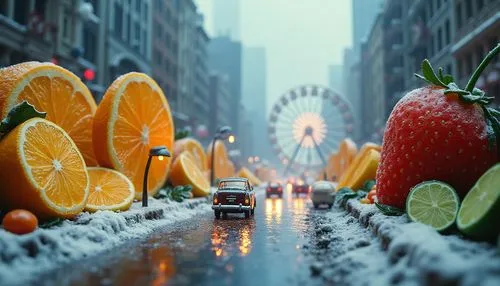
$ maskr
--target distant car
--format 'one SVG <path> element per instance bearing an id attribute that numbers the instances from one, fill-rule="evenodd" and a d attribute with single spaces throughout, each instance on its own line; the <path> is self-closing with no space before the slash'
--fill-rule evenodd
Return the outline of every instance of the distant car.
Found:
<path id="1" fill-rule="evenodd" d="M 331 208 L 334 202 L 334 196 L 335 186 L 332 182 L 324 181 L 317 181 L 319 182 L 315 182 L 312 186 L 312 191 L 310 196 L 312 201 L 315 208 L 317 208 L 321 205 L 326 205 L 330 208 Z"/>
<path id="2" fill-rule="evenodd" d="M 311 186 L 308 184 L 302 181 L 296 181 L 292 186 L 292 193 L 298 196 L 301 194 L 309 194 L 311 191 Z"/>
<path id="3" fill-rule="evenodd" d="M 269 183 L 266 189 L 266 198 L 268 198 L 272 196 L 272 195 L 276 195 L 280 198 L 284 197 L 283 196 L 283 188 L 280 182 L 272 182 L 270 183 Z"/>
<path id="4" fill-rule="evenodd" d="M 255 193 L 252 186 L 246 178 L 224 178 L 219 181 L 218 188 L 213 197 L 213 203 L 212 208 L 217 219 L 219 219 L 222 213 L 224 217 L 229 213 L 244 213 L 246 218 L 248 218 L 254 214 L 256 206 Z"/>

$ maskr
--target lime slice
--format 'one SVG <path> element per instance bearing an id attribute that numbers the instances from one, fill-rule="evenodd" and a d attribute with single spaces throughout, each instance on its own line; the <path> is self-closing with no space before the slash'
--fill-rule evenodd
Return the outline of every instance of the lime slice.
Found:
<path id="1" fill-rule="evenodd" d="M 458 196 L 453 188 L 447 184 L 439 181 L 425 181 L 413 187 L 407 198 L 406 205 L 406 210 L 408 215 L 412 221 L 422 223 L 430 226 L 439 231 L 443 231 L 452 225 L 455 221 L 459 207 L 459 200 Z"/>
<path id="2" fill-rule="evenodd" d="M 486 173 L 482 175 L 473 187 L 467 194 L 464 199 L 457 218 L 457 226 L 463 233 L 475 238 L 484 239 L 495 239 L 500 232 L 500 224 L 497 222 L 500 217 L 500 163 L 489 169 Z"/>

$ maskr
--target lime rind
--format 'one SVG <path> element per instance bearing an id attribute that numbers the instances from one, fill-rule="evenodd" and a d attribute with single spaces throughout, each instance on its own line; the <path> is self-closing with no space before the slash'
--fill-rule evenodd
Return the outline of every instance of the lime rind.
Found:
<path id="1" fill-rule="evenodd" d="M 422 223 L 430 226 L 439 231 L 444 231 L 454 224 L 458 213 L 460 203 L 459 198 L 455 190 L 448 184 L 438 181 L 425 181 L 412 188 L 407 198 L 406 205 L 407 214 L 412 221 Z"/>
<path id="2" fill-rule="evenodd" d="M 494 212 L 493 208 L 495 208 L 499 205 L 500 195 L 500 164 L 496 164 L 483 174 L 465 197 L 457 217 L 457 227 L 463 232 L 467 234 L 472 234 L 474 235 L 479 224 L 486 224 L 488 223 L 483 221 L 489 216 L 489 213 Z"/>

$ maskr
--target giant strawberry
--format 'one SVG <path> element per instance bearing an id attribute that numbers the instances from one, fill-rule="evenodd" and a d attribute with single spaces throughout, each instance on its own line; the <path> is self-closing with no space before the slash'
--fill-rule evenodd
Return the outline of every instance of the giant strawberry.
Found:
<path id="1" fill-rule="evenodd" d="M 460 89 L 451 76 L 442 74 L 442 68 L 436 75 L 429 62 L 425 59 L 422 65 L 423 76 L 418 76 L 432 85 L 410 91 L 396 104 L 389 117 L 384 135 L 381 159 L 377 172 L 377 197 L 380 203 L 403 209 L 410 189 L 420 182 L 433 179 L 443 181 L 453 186 L 462 197 L 466 194 L 481 175 L 499 159 L 497 151 L 500 135 L 500 112 L 487 106 L 493 98 L 485 96 L 484 92 L 474 87 L 479 75 L 489 62 L 500 50 L 500 44 L 489 53 L 474 73 L 465 89 Z"/>

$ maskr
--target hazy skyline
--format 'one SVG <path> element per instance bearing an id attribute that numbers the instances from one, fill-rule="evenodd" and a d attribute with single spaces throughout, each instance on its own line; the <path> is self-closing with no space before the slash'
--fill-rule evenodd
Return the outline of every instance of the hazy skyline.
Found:
<path id="1" fill-rule="evenodd" d="M 267 110 L 271 108 L 277 98 L 290 88 L 303 84 L 317 84 L 328 85 L 328 67 L 332 64 L 342 64 L 343 49 L 352 44 L 351 0 L 239 0 L 240 14 L 240 34 L 241 40 L 245 46 L 256 47 L 265 47 L 267 55 Z M 205 27 L 210 37 L 218 36 L 214 32 L 213 4 L 215 0 L 197 0 L 198 7 L 205 17 Z M 235 0 L 224 0 L 229 2 Z"/>

